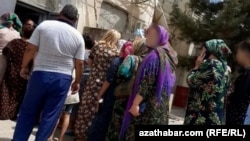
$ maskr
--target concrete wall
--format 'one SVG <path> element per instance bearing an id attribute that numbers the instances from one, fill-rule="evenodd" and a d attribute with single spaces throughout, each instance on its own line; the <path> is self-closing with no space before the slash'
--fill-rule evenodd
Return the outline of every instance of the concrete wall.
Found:
<path id="1" fill-rule="evenodd" d="M 19 0 L 17 1 L 23 2 L 38 8 L 43 9 L 47 11 L 53 12 L 57 10 L 58 10 L 59 2 L 59 0 Z M 72 0 L 68 0 L 70 1 Z"/>
<path id="2" fill-rule="evenodd" d="M 173 24 L 172 25 L 170 17 L 171 19 L 172 6 L 174 3 L 178 3 L 179 7 L 184 11 L 188 10 L 187 7 L 188 9 L 187 3 L 188 5 L 189 0 L 177 0 L 179 1 L 171 0 L 161 0 L 160 2 L 162 3 L 164 12 L 169 25 L 169 32 L 171 33 L 172 37 L 172 42 L 171 40 L 172 45 L 178 53 L 178 55 L 182 56 L 186 56 L 188 55 L 188 51 L 189 47 L 190 44 L 188 43 L 184 40 L 180 40 L 180 32 L 178 28 Z"/>
<path id="3" fill-rule="evenodd" d="M 15 7 L 16 3 L 16 0 L 1 0 L 0 3 L 0 15 L 1 15 L 7 12 L 14 12 Z"/>
<path id="4" fill-rule="evenodd" d="M 102 4 L 100 13 L 98 23 L 98 28 L 107 29 L 115 29 L 121 32 L 124 32 L 126 30 L 127 26 L 128 15 L 127 11 L 123 10 L 120 8 L 116 6 L 114 6 L 106 2 L 103 2 Z"/>
<path id="5" fill-rule="evenodd" d="M 78 31 L 83 32 L 84 26 L 95 27 L 96 27 L 97 23 L 97 19 L 96 14 L 97 14 L 96 10 L 99 2 L 99 9 L 100 7 L 100 2 L 96 0 L 31 0 L 17 0 L 31 6 L 32 6 L 45 10 L 49 12 L 54 12 L 59 13 L 63 7 L 67 4 L 72 4 L 76 6 L 78 8 L 79 14 L 78 26 L 77 27 Z"/>
<path id="6" fill-rule="evenodd" d="M 78 26 L 78 30 L 81 32 L 83 32 L 85 26 L 88 27 L 93 27 L 93 28 L 97 27 L 97 24 L 99 16 L 102 0 L 76 0 L 77 2 L 77 4 L 76 4 L 79 11 L 80 17 L 79 16 Z"/>
<path id="7" fill-rule="evenodd" d="M 98 27 L 107 29 L 114 28 L 118 29 L 119 28 L 121 32 L 128 33 L 132 33 L 137 28 L 148 26 L 152 21 L 154 10 L 154 2 L 149 1 L 141 4 L 136 4 L 132 3 L 136 0 L 31 0 L 17 0 L 24 3 L 44 10 L 50 12 L 60 12 L 64 5 L 69 4 L 73 4 L 78 8 L 79 12 L 79 19 L 77 29 L 81 32 L 83 32 L 85 26 L 88 27 L 94 27 L 92 28 Z M 103 1 L 112 5 L 108 6 L 104 3 L 102 7 Z M 112 24 L 108 24 L 109 21 Z M 112 11 L 107 11 L 110 10 Z"/>
<path id="8" fill-rule="evenodd" d="M 171 42 L 173 47 L 177 52 L 179 56 L 188 56 L 188 52 L 190 44 L 188 43 L 184 40 L 180 40 L 180 34 L 181 34 L 178 28 L 173 24 L 171 22 L 170 17 L 171 19 L 172 6 L 174 3 L 178 3 L 179 7 L 184 11 L 187 11 L 188 9 L 188 5 L 189 0 L 160 0 L 160 2 L 162 5 L 163 10 L 165 14 L 165 16 L 168 22 L 169 27 L 169 31 L 171 35 Z M 187 82 L 186 84 L 186 79 L 188 72 L 189 71 L 183 68 L 179 67 L 177 69 L 176 75 L 177 73 L 177 80 L 176 85 L 179 86 L 188 87 Z"/>
<path id="9" fill-rule="evenodd" d="M 120 31 L 123 30 L 123 32 L 128 33 L 133 33 L 136 28 L 142 28 L 149 25 L 152 21 L 152 19 L 154 11 L 154 3 L 150 1 L 146 2 L 147 3 L 137 4 L 133 3 L 133 1 L 129 0 L 103 0 L 102 3 L 102 4 L 109 3 L 111 6 L 112 7 L 116 9 L 117 10 L 110 10 L 113 11 L 117 11 L 116 13 L 108 11 L 108 12 L 110 15 L 111 16 L 107 16 L 105 20 L 105 16 L 103 19 L 103 10 L 104 12 L 106 10 L 101 8 L 107 8 L 107 6 L 101 6 L 100 10 L 98 6 L 97 8 L 100 13 L 97 15 L 102 16 L 102 20 L 100 21 L 110 21 L 110 19 L 112 24 L 113 24 L 113 22 L 117 21 L 117 25 L 123 28 L 124 26 L 125 28 L 120 30 Z M 98 26 L 101 27 L 102 27 L 101 22 L 98 22 Z M 117 19 L 118 16 L 123 17 L 122 19 L 118 20 Z M 122 24 L 121 20 L 122 21 L 126 23 L 126 25 Z M 125 12 L 127 15 L 127 20 L 125 17 Z M 114 18 L 109 18 L 107 17 L 112 17 L 111 14 L 112 14 Z M 109 26 L 110 28 L 111 26 L 111 25 Z M 110 7 L 109 10 L 111 9 Z"/>
<path id="10" fill-rule="evenodd" d="M 176 85 L 179 86 L 188 87 L 186 80 L 188 72 L 187 70 L 179 67 L 176 72 L 177 80 L 176 81 Z"/>

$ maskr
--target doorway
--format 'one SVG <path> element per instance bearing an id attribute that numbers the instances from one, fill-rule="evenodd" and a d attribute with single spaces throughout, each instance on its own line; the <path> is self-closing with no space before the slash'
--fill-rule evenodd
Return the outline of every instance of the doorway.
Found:
<path id="1" fill-rule="evenodd" d="M 15 9 L 15 12 L 19 17 L 23 24 L 25 21 L 25 20 L 29 19 L 33 20 L 36 25 L 40 24 L 43 20 L 46 20 L 49 14 L 49 12 L 35 7 L 21 2 L 17 2 Z"/>

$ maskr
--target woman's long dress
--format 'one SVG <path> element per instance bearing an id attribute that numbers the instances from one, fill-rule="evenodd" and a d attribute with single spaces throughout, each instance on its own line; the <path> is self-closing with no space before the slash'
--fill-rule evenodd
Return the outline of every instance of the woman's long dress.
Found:
<path id="1" fill-rule="evenodd" d="M 27 80 L 26 80 L 21 77 L 20 76 L 20 72 L 24 53 L 26 48 L 28 44 L 27 42 L 21 39 L 16 39 L 12 41 L 3 49 L 3 54 L 6 56 L 7 60 L 7 67 L 6 72 L 3 78 L 2 84 L 0 86 L 0 119 L 4 120 L 11 119 L 15 119 L 18 113 L 19 107 L 22 102 L 23 98 L 24 97 L 27 83 Z"/>
<path id="2" fill-rule="evenodd" d="M 223 67 L 222 63 L 217 60 L 210 60 L 210 59 L 203 62 L 198 70 L 194 70 L 190 72 L 187 78 L 187 81 L 190 87 L 190 91 L 188 101 L 185 119 L 184 124 L 187 125 L 220 125 L 224 124 L 225 120 L 224 109 L 224 99 L 227 93 L 228 84 L 229 82 L 228 75 Z"/>
<path id="3" fill-rule="evenodd" d="M 113 58 L 119 55 L 118 50 L 115 48 L 108 48 L 106 45 L 102 44 L 94 47 L 91 52 L 89 57 L 92 61 L 91 71 L 88 78 L 86 86 L 83 93 L 79 107 L 75 124 L 75 129 L 76 139 L 81 140 L 86 140 L 88 132 L 88 130 L 91 125 L 92 120 L 97 111 L 96 109 L 98 104 L 98 100 L 97 100 L 99 92 L 106 78 L 106 73 L 110 65 Z"/>
<path id="4" fill-rule="evenodd" d="M 117 58 L 114 58 L 109 69 L 107 73 L 106 79 L 110 84 L 109 88 L 108 88 L 103 97 L 104 101 L 104 103 L 99 108 L 99 110 L 95 116 L 95 117 L 92 122 L 91 129 L 90 127 L 87 141 L 105 141 L 105 139 L 112 117 L 113 109 L 115 100 L 114 89 L 116 88 L 117 82 L 116 83 L 117 76 L 117 72 L 123 60 L 123 59 L 119 57 L 115 57 Z"/>

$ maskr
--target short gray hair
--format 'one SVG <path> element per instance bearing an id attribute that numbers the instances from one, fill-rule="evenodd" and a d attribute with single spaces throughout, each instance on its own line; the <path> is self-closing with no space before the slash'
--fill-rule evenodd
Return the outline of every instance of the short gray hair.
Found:
<path id="1" fill-rule="evenodd" d="M 78 16 L 78 9 L 74 6 L 70 4 L 67 4 L 67 6 L 66 4 L 60 13 L 65 17 L 70 20 L 77 20 Z"/>

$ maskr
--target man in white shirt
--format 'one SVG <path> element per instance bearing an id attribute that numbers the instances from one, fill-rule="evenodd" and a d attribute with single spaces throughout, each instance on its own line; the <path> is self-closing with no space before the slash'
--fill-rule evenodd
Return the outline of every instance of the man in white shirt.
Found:
<path id="1" fill-rule="evenodd" d="M 81 34 L 74 27 L 78 17 L 78 9 L 72 5 L 66 5 L 61 12 L 58 20 L 44 21 L 36 28 L 29 41 L 30 44 L 27 48 L 23 60 L 22 69 L 20 73 L 21 77 L 28 79 L 30 73 L 28 67 L 35 55 L 34 64 L 31 76 L 30 77 L 28 86 L 25 97 L 20 110 L 14 135 L 13 141 L 27 141 L 31 133 L 38 116 L 42 113 L 41 120 L 36 137 L 35 141 L 47 141 L 55 126 L 59 117 L 61 110 L 63 107 L 69 89 L 71 84 L 72 93 L 78 93 L 83 69 L 83 64 L 85 49 L 84 41 Z M 75 80 L 72 84 L 72 73 L 75 68 Z"/>

